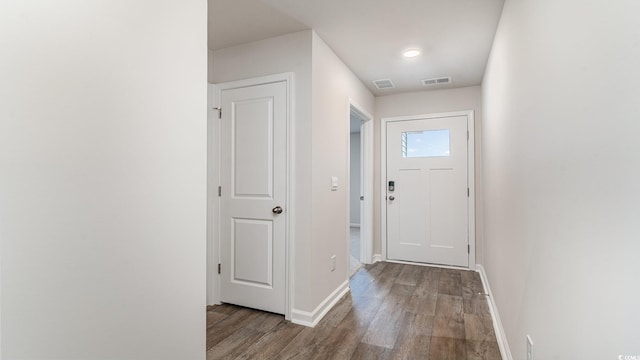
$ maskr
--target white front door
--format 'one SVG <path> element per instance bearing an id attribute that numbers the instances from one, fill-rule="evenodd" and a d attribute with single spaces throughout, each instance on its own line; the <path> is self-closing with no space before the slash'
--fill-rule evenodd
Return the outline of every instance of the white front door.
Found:
<path id="1" fill-rule="evenodd" d="M 387 160 L 386 188 L 387 224 L 387 259 L 407 261 L 469 267 L 468 172 L 467 167 L 468 147 L 467 116 L 454 116 L 452 117 L 430 118 L 387 122 L 386 134 Z"/>
<path id="2" fill-rule="evenodd" d="M 222 110 L 220 141 L 220 181 L 221 187 L 220 210 L 220 245 L 221 301 L 281 314 L 285 314 L 285 243 L 286 213 L 285 202 L 286 197 L 287 105 L 287 85 L 285 81 L 221 90 L 220 103 Z"/>

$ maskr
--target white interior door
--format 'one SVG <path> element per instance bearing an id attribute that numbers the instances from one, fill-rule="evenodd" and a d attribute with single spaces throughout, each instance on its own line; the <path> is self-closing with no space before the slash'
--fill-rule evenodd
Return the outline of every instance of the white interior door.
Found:
<path id="1" fill-rule="evenodd" d="M 286 195 L 287 93 L 286 81 L 231 89 L 221 90 L 220 103 L 222 110 L 220 141 L 221 147 L 220 174 L 221 188 L 220 211 L 220 249 L 221 279 L 220 283 L 221 301 L 277 313 L 285 314 L 285 238 L 286 218 L 285 199 Z"/>
<path id="2" fill-rule="evenodd" d="M 408 261 L 469 267 L 468 172 L 467 167 L 468 147 L 467 116 L 446 117 L 387 122 L 386 138 L 387 152 L 387 187 L 387 257 L 392 260 Z"/>

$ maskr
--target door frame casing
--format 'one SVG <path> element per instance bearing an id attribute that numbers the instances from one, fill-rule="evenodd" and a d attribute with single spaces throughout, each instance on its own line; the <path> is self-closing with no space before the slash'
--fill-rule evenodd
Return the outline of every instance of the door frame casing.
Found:
<path id="1" fill-rule="evenodd" d="M 216 109 L 218 106 L 218 101 L 216 97 L 218 89 L 216 84 L 208 84 L 208 103 L 207 112 L 208 116 L 207 125 L 207 264 L 206 289 L 207 305 L 220 304 L 219 287 L 219 279 L 217 275 L 219 227 L 218 222 L 220 201 L 217 195 L 217 187 L 220 182 L 219 173 L 219 161 L 220 143 L 219 139 L 220 125 Z"/>
<path id="2" fill-rule="evenodd" d="M 364 200 L 361 208 L 360 219 L 360 262 L 367 264 L 373 263 L 373 201 L 374 197 L 373 188 L 374 173 L 373 148 L 373 116 L 369 113 L 353 99 L 349 98 L 349 118 L 353 110 L 361 121 L 361 173 L 362 193 Z M 347 239 L 350 239 L 350 221 L 349 217 L 347 223 Z M 349 153 L 348 170 L 351 166 L 350 151 Z M 347 182 L 350 184 L 350 171 L 347 173 L 349 178 Z M 350 208 L 350 198 L 348 195 L 348 208 Z M 352 145 L 349 139 L 349 150 Z"/>
<path id="3" fill-rule="evenodd" d="M 277 74 L 216 84 L 209 84 L 211 95 L 209 110 L 216 116 L 209 116 L 208 131 L 209 147 L 207 188 L 209 196 L 207 205 L 209 229 L 207 236 L 208 249 L 207 256 L 209 262 L 207 268 L 207 303 L 211 305 L 221 303 L 221 297 L 220 276 L 217 272 L 217 264 L 221 262 L 220 239 L 220 198 L 217 194 L 220 183 L 220 158 L 221 154 L 220 143 L 220 121 L 217 112 L 214 108 L 219 107 L 222 91 L 280 82 L 286 82 L 286 173 L 285 177 L 286 185 L 284 206 L 285 228 L 285 319 L 290 320 L 293 303 L 293 282 L 292 271 L 294 267 L 293 260 L 293 245 L 295 217 L 295 175 L 295 113 L 295 74 L 291 72 Z"/>
<path id="4" fill-rule="evenodd" d="M 475 147 L 474 110 L 462 111 L 390 117 L 386 117 L 381 119 L 380 149 L 381 153 L 380 172 L 380 208 L 381 209 L 380 226 L 382 258 L 387 261 L 387 208 L 386 204 L 387 166 L 387 123 L 391 122 L 452 117 L 467 116 L 467 121 L 468 136 L 467 149 L 467 182 L 469 190 L 468 203 L 468 235 L 469 251 L 468 264 L 467 268 L 475 270 L 476 262 L 476 236 L 475 215 L 476 211 L 475 206 Z"/>

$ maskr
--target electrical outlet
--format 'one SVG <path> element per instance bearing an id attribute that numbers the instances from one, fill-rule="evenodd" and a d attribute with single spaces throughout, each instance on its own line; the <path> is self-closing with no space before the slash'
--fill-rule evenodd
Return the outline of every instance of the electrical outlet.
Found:
<path id="1" fill-rule="evenodd" d="M 528 336 L 527 334 L 526 339 L 527 344 L 526 349 L 527 353 L 526 354 L 526 359 L 528 360 L 532 360 L 534 359 L 533 354 L 534 356 L 533 349 L 533 342 L 529 334 Z"/>
<path id="2" fill-rule="evenodd" d="M 331 256 L 330 261 L 331 270 L 332 272 L 335 271 L 336 267 L 336 256 L 335 254 Z"/>

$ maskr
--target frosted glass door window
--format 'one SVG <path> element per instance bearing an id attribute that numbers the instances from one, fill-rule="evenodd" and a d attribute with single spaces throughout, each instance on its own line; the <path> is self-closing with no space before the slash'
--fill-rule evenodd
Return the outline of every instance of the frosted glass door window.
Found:
<path id="1" fill-rule="evenodd" d="M 441 130 L 431 130 L 412 132 L 402 132 L 402 156 L 406 158 L 421 157 L 446 157 L 450 156 L 450 133 L 448 129 L 443 129 Z"/>

